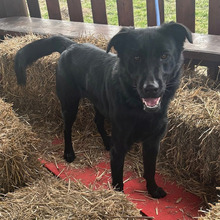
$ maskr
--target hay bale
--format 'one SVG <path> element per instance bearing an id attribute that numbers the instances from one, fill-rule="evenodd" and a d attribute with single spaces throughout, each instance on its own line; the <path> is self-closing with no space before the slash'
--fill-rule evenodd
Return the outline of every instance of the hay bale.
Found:
<path id="1" fill-rule="evenodd" d="M 6 103 L 0 98 L 0 193 L 6 193 L 12 191 L 18 187 L 23 186 L 27 183 L 30 182 L 39 177 L 41 170 L 40 164 L 37 159 L 37 156 L 35 152 L 35 147 L 39 141 L 36 136 L 31 130 L 31 126 L 23 121 L 22 123 L 14 112 L 11 104 Z"/>
<path id="2" fill-rule="evenodd" d="M 160 155 L 160 170 L 164 170 L 164 173 L 174 176 L 180 182 L 190 191 L 202 197 L 206 202 L 217 199 L 216 187 L 220 185 L 220 150 L 219 146 L 220 134 L 220 93 L 217 85 L 212 81 L 201 75 L 202 74 L 188 72 L 183 78 L 180 88 L 177 92 L 176 97 L 171 103 L 169 111 L 169 130 L 162 143 Z"/>
<path id="3" fill-rule="evenodd" d="M 119 193 L 112 190 L 107 190 L 101 189 L 93 191 L 92 189 L 88 188 L 79 182 L 69 182 L 69 184 L 57 178 L 48 176 L 27 187 L 20 189 L 13 193 L 8 193 L 3 201 L 0 201 L 0 218 L 7 220 L 16 219 L 101 219 L 123 219 L 135 217 L 141 217 L 140 211 L 135 208 L 133 203 L 127 200 L 125 195 L 123 193 Z"/>
<path id="4" fill-rule="evenodd" d="M 37 61 L 34 65 L 27 69 L 27 84 L 24 88 L 17 85 L 16 80 L 14 69 L 14 57 L 16 53 L 20 48 L 33 41 L 42 38 L 39 36 L 32 35 L 28 35 L 23 37 L 17 37 L 10 39 L 6 39 L 1 45 L 1 54 L 0 61 L 1 65 L 0 67 L 1 79 L 2 94 L 6 99 L 13 103 L 14 107 L 17 108 L 20 114 L 26 114 L 28 111 L 30 118 L 34 118 L 39 117 L 40 122 L 51 117 L 51 120 L 58 119 L 60 114 L 59 104 L 55 92 L 55 72 L 58 56 L 57 52 L 50 56 L 45 57 L 42 59 Z"/>
<path id="5" fill-rule="evenodd" d="M 55 82 L 55 74 L 57 63 L 59 57 L 59 53 L 53 53 L 52 55 L 44 57 L 35 62 L 31 67 L 27 68 L 27 84 L 24 88 L 17 85 L 14 70 L 14 57 L 17 51 L 24 46 L 29 43 L 44 37 L 40 36 L 32 35 L 27 35 L 22 37 L 6 38 L 3 43 L 0 44 L 1 49 L 0 64 L 0 74 L 2 91 L 2 95 L 11 102 L 12 102 L 15 108 L 18 108 L 19 113 L 24 114 L 28 113 L 29 117 L 34 120 L 38 117 L 39 123 L 45 123 L 45 120 L 50 122 L 56 120 L 58 125 L 61 121 L 60 104 L 56 95 Z M 83 37 L 74 40 L 80 43 L 86 42 L 90 42 L 104 49 L 106 45 L 107 41 L 104 37 L 96 38 L 91 36 L 89 37 Z"/>

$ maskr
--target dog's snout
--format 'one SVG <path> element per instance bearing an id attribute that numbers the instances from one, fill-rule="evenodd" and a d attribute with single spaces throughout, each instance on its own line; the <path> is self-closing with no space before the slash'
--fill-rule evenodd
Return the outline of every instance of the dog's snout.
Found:
<path id="1" fill-rule="evenodd" d="M 151 81 L 153 82 L 148 82 L 144 83 L 143 88 L 144 92 L 147 93 L 157 93 L 159 89 L 159 83 L 156 81 Z"/>

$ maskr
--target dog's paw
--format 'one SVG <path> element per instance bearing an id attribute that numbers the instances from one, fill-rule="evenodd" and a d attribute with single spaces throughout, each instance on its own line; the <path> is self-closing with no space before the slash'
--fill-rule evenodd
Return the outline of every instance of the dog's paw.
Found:
<path id="1" fill-rule="evenodd" d="M 64 155 L 64 159 L 69 163 L 73 162 L 76 157 L 75 154 L 72 154 L 68 153 L 70 154 L 65 153 Z"/>
<path id="2" fill-rule="evenodd" d="M 114 190 L 120 192 L 124 192 L 123 189 L 123 185 L 125 184 L 121 183 L 123 184 L 112 184 Z"/>
<path id="3" fill-rule="evenodd" d="M 156 190 L 149 190 L 148 188 L 148 193 L 154 198 L 159 198 L 157 199 L 161 198 L 164 198 L 167 194 L 161 187 L 157 187 Z"/>

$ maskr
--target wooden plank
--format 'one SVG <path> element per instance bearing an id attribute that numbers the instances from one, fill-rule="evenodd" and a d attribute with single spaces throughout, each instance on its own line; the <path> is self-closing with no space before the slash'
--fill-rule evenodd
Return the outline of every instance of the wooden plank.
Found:
<path id="1" fill-rule="evenodd" d="M 29 9 L 30 16 L 32 17 L 41 18 L 41 14 L 38 0 L 27 0 L 27 4 Z"/>
<path id="2" fill-rule="evenodd" d="M 203 61 L 210 61 L 219 63 L 220 66 L 220 36 L 216 35 L 207 35 L 203 34 L 193 33 L 193 44 L 186 42 L 184 46 L 185 50 L 184 51 L 184 57 L 188 59 L 193 59 Z"/>
<path id="3" fill-rule="evenodd" d="M 46 35 L 54 35 L 61 34 L 67 37 L 73 38 L 78 37 L 84 35 L 91 35 L 100 36 L 100 34 L 109 38 L 113 37 L 121 28 L 118 26 L 109 25 L 101 24 L 95 24 L 79 22 L 75 22 L 63 21 L 46 19 L 23 17 L 11 17 L 7 18 L 0 18 L 0 35 L 4 35 L 10 33 L 14 34 L 23 33 L 32 33 Z M 193 39 L 194 43 L 192 44 L 186 42 L 184 46 L 184 54 L 185 58 L 189 59 L 200 60 L 209 62 L 209 61 L 218 63 L 220 66 L 220 36 L 216 35 L 211 35 L 197 34 L 193 33 Z"/>
<path id="4" fill-rule="evenodd" d="M 67 2 L 69 13 L 70 21 L 84 22 L 83 21 L 83 16 L 81 2 L 80 0 L 67 0 Z"/>
<path id="5" fill-rule="evenodd" d="M 157 25 L 156 18 L 155 4 L 155 0 L 146 0 L 147 8 L 147 16 L 148 26 L 155 26 Z M 164 0 L 159 0 L 160 17 L 161 25 L 164 21 Z"/>
<path id="6" fill-rule="evenodd" d="M 40 18 L 20 17 L 12 17 L 8 18 L 0 18 L 0 35 L 10 34 L 15 35 L 31 33 L 37 34 L 48 35 L 62 35 L 71 38 L 75 38 L 83 36 L 88 36 L 92 35 L 98 37 L 102 34 L 106 39 L 110 39 L 113 36 L 120 31 L 121 27 L 112 25 L 100 24 L 87 23 L 79 22 L 73 22 L 61 20 L 44 19 Z"/>
<path id="7" fill-rule="evenodd" d="M 176 12 L 177 22 L 184 24 L 187 27 L 193 32 L 195 32 L 195 0 L 176 0 Z"/>
<path id="8" fill-rule="evenodd" d="M 94 23 L 103 24 L 107 24 L 107 20 L 106 9 L 105 0 L 91 0 L 92 11 L 93 17 L 93 21 Z"/>
<path id="9" fill-rule="evenodd" d="M 208 32 L 209 34 L 213 34 L 220 35 L 220 1 L 218 0 L 209 0 L 209 23 Z"/>
<path id="10" fill-rule="evenodd" d="M 48 13 L 50 19 L 61 20 L 62 20 L 61 15 L 60 9 L 59 0 L 46 0 L 47 5 Z"/>
<path id="11" fill-rule="evenodd" d="M 117 5 L 118 17 L 118 21 L 120 26 L 134 26 L 134 21 L 133 8 L 133 4 L 132 0 L 117 0 Z"/>
<path id="12" fill-rule="evenodd" d="M 7 17 L 18 16 L 28 16 L 28 14 L 25 0 L 3 0 L 4 4 L 4 6 L 6 14 Z"/>

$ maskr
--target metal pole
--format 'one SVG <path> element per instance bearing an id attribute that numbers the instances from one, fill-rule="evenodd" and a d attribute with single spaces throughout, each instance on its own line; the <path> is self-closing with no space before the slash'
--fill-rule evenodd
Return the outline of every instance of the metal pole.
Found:
<path id="1" fill-rule="evenodd" d="M 161 22 L 160 21 L 160 15 L 159 4 L 158 0 L 155 0 L 155 6 L 156 16 L 156 20 L 157 26 L 160 26 Z"/>

